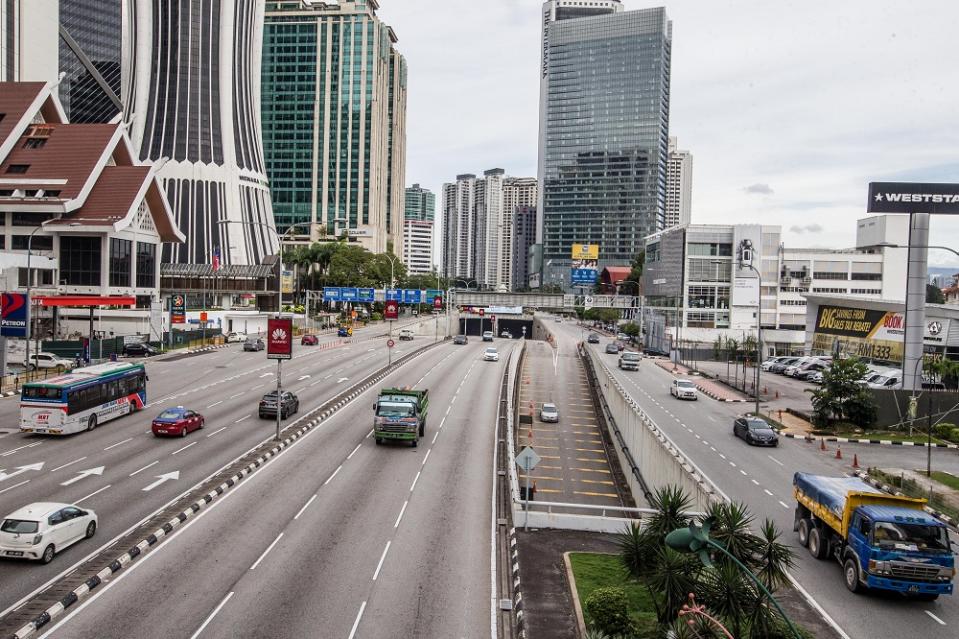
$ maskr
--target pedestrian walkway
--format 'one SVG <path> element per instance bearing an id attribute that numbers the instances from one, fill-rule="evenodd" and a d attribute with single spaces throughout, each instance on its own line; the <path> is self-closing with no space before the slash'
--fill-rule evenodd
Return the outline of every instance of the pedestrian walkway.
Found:
<path id="1" fill-rule="evenodd" d="M 531 445 L 543 460 L 529 477 L 531 486 L 535 484 L 535 500 L 602 505 L 622 505 L 607 454 L 585 373 L 574 346 L 567 349 L 565 342 L 558 348 L 541 341 L 527 342 L 526 355 L 522 369 L 519 406 L 520 418 L 515 434 L 517 451 Z M 560 417 L 558 423 L 545 423 L 540 420 L 540 409 L 545 402 L 557 405 Z M 526 475 L 519 470 L 519 485 L 526 486 Z"/>
<path id="2" fill-rule="evenodd" d="M 728 402 L 745 402 L 750 401 L 750 398 L 739 392 L 720 382 L 690 374 L 690 369 L 680 364 L 675 364 L 668 360 L 654 360 L 657 366 L 680 377 L 687 377 L 696 384 L 697 388 L 706 396 L 719 401 Z"/>

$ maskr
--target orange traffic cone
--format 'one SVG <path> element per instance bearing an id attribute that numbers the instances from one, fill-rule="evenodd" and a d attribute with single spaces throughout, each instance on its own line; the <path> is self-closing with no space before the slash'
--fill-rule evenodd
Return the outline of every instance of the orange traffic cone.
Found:
<path id="1" fill-rule="evenodd" d="M 852 464 L 852 468 L 854 468 L 858 469 L 859 467 L 857 454 L 854 454 L 854 459 Z"/>
<path id="2" fill-rule="evenodd" d="M 842 458 L 841 447 L 837 447 L 836 456 L 835 454 L 835 459 L 837 459 L 841 460 Z"/>
<path id="3" fill-rule="evenodd" d="M 821 438 L 821 441 L 820 450 L 825 451 L 826 449 L 825 443 L 823 438 Z"/>

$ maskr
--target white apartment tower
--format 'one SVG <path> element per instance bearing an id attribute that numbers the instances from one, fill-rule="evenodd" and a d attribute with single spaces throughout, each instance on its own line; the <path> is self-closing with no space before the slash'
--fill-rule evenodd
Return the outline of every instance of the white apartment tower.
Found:
<path id="1" fill-rule="evenodd" d="M 665 206 L 665 228 L 689 224 L 691 220 L 691 205 L 693 157 L 689 151 L 677 149 L 677 138 L 670 136 L 669 141 L 669 146 L 667 170 L 667 184 Z"/>
<path id="2" fill-rule="evenodd" d="M 404 219 L 402 255 L 409 274 L 428 274 L 433 272 L 433 234 L 434 222 L 430 220 Z"/>

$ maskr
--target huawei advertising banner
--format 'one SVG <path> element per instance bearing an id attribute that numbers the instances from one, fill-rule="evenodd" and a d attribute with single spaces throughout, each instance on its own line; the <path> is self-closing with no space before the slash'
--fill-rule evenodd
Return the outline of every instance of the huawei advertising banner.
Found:
<path id="1" fill-rule="evenodd" d="M 286 318 L 273 318 L 268 319 L 267 330 L 267 359 L 292 359 L 293 329 L 293 324 L 292 319 Z"/>
<path id="2" fill-rule="evenodd" d="M 394 320 L 398 319 L 399 307 L 399 302 L 395 300 L 387 300 L 384 305 L 384 318 L 387 320 Z"/>
<path id="3" fill-rule="evenodd" d="M 599 245 L 593 244 L 573 244 L 571 251 L 571 284 L 575 286 L 595 285 L 598 275 L 598 271 L 597 267 L 598 263 Z"/>
<path id="4" fill-rule="evenodd" d="M 29 313 L 30 307 L 28 295 L 20 293 L 3 293 L 0 297 L 0 336 L 9 337 L 29 338 Z"/>

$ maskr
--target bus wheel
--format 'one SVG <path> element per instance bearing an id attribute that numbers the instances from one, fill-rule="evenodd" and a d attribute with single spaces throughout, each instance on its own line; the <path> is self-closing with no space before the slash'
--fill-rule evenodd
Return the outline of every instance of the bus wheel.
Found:
<path id="1" fill-rule="evenodd" d="M 94 413 L 94 415 L 91 415 L 88 421 L 88 426 L 86 430 L 91 431 L 95 429 L 97 425 L 97 417 Z"/>

